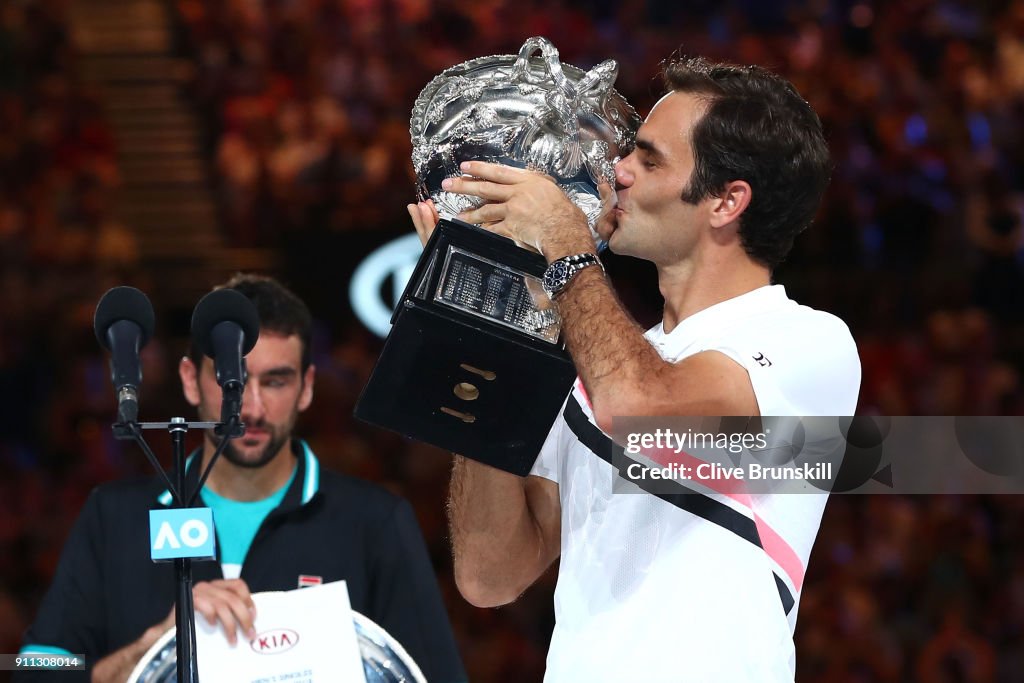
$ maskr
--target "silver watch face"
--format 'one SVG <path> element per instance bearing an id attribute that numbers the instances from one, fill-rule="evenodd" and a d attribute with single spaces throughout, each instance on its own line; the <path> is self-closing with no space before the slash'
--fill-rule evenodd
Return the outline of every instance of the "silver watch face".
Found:
<path id="1" fill-rule="evenodd" d="M 545 289 L 550 293 L 558 292 L 565 285 L 568 280 L 570 270 L 568 264 L 563 260 L 558 260 L 549 265 L 544 274 L 543 284 Z"/>

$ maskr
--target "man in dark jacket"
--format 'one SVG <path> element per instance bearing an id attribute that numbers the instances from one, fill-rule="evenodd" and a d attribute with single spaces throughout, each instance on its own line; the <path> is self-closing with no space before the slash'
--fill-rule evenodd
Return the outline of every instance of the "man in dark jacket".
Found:
<path id="1" fill-rule="evenodd" d="M 254 302 L 261 320 L 260 339 L 246 358 L 248 373 L 241 414 L 247 433 L 229 443 L 202 490 L 203 504 L 213 509 L 217 538 L 217 561 L 193 564 L 195 617 L 221 626 L 230 643 L 253 638 L 258 619 L 250 593 L 294 588 L 345 579 L 353 609 L 373 619 L 403 645 L 432 683 L 466 680 L 419 526 L 408 503 L 370 483 L 322 470 L 311 448 L 291 434 L 298 416 L 312 402 L 314 371 L 310 356 L 311 316 L 303 301 L 271 278 L 241 275 L 226 284 Z M 54 580 L 25 639 L 22 652 L 85 655 L 86 672 L 60 672 L 60 681 L 122 682 L 159 637 L 174 625 L 174 572 L 172 563 L 152 563 L 149 554 L 148 510 L 170 506 L 172 497 L 157 477 L 102 485 L 92 492 L 67 541 Z M 211 360 L 194 350 L 178 365 L 185 397 L 198 410 L 200 420 L 218 421 L 222 396 Z M 188 462 L 187 478 L 193 491 L 220 438 L 210 432 Z M 14 681 L 48 680 L 55 672 L 22 672 Z"/>

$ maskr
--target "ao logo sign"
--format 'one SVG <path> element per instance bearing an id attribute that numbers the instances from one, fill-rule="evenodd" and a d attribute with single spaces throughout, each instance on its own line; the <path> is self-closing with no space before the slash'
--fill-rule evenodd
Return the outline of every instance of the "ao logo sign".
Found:
<path id="1" fill-rule="evenodd" d="M 215 559 L 215 538 L 212 511 L 208 508 L 150 510 L 150 525 L 151 557 L 153 561 L 163 561 L 182 558 L 203 559 Z"/>
<path id="2" fill-rule="evenodd" d="M 390 321 L 394 308 L 398 303 L 423 249 L 417 234 L 410 234 L 392 241 L 379 248 L 362 261 L 353 274 L 349 291 L 350 300 L 354 313 L 370 330 L 382 337 L 387 336 L 391 326 Z M 385 285 L 389 285 L 389 291 L 385 293 Z"/>

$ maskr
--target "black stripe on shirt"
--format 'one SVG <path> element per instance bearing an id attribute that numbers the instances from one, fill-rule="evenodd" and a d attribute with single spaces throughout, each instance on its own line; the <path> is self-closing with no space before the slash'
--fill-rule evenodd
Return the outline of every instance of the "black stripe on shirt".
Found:
<path id="1" fill-rule="evenodd" d="M 775 580 L 785 613 L 788 617 L 795 604 L 795 600 L 788 587 L 778 574 L 773 571 L 773 575 Z"/>
<path id="2" fill-rule="evenodd" d="M 676 494 L 652 490 L 657 485 L 654 481 L 646 479 L 636 481 L 622 476 L 622 470 L 633 464 L 645 465 L 628 457 L 623 448 L 606 435 L 587 418 L 574 394 L 570 394 L 563 414 L 567 424 L 580 442 L 596 455 L 617 469 L 619 476 L 651 494 L 679 508 L 726 529 L 759 548 L 763 548 L 754 520 L 715 499 L 674 482 L 670 483 L 682 490 Z M 793 596 L 781 578 L 773 571 L 782 604 L 787 616 L 795 603 Z M 656 488 L 662 488 L 666 481 L 659 480 Z"/>

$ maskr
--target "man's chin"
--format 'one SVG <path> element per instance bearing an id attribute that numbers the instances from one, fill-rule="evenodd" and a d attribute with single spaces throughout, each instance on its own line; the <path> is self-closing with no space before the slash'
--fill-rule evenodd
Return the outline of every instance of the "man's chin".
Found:
<path id="1" fill-rule="evenodd" d="M 249 468 L 258 468 L 264 466 L 274 458 L 278 449 L 272 447 L 274 444 L 266 444 L 261 447 L 244 447 L 240 448 L 233 444 L 229 444 L 224 450 L 223 455 L 227 460 L 238 467 Z"/>
<path id="2" fill-rule="evenodd" d="M 257 469 L 266 465 L 270 458 L 263 458 L 260 454 L 251 458 L 241 457 L 237 455 L 229 455 L 225 450 L 224 458 L 233 465 L 240 468 L 249 469 Z"/>

